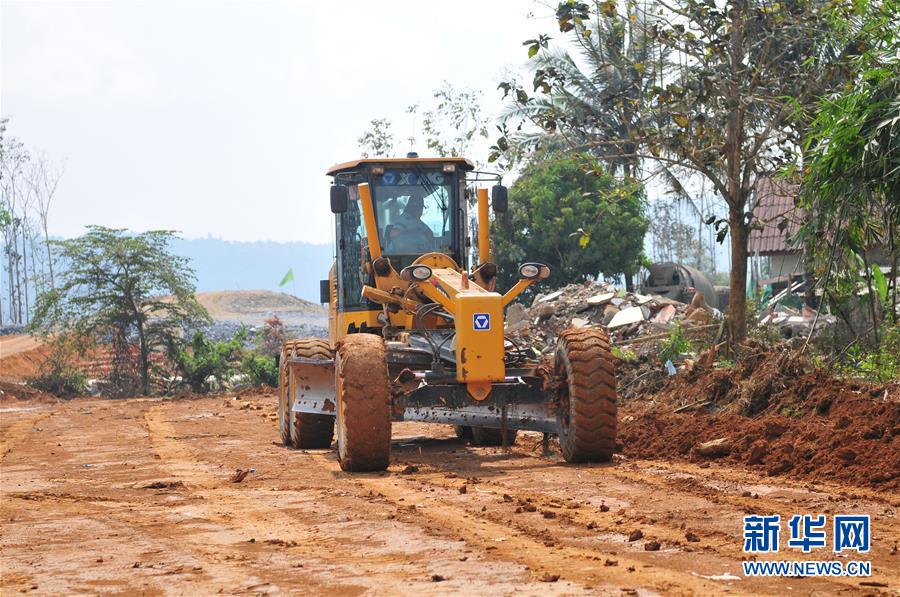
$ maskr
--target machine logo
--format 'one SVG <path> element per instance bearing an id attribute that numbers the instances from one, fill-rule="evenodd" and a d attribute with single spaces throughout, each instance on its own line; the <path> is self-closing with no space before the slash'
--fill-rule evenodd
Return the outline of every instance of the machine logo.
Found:
<path id="1" fill-rule="evenodd" d="M 475 331 L 486 331 L 490 330 L 490 313 L 475 313 L 473 318 Z"/>

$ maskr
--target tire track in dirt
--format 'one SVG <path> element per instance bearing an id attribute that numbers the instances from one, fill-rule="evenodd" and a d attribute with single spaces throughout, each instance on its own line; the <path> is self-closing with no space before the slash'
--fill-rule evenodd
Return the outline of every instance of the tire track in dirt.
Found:
<path id="1" fill-rule="evenodd" d="M 581 585 L 587 590 L 605 589 L 618 591 L 618 586 L 666 592 L 675 590 L 705 594 L 723 592 L 723 587 L 707 580 L 684 573 L 650 566 L 627 556 L 566 545 L 547 546 L 541 539 L 448 502 L 434 503 L 434 498 L 412 484 L 395 476 L 365 475 L 341 475 L 337 463 L 319 454 L 311 455 L 320 466 L 351 482 L 376 492 L 399 506 L 415 506 L 410 515 L 428 521 L 422 526 L 430 531 L 449 535 L 466 541 L 470 546 L 490 552 L 490 558 L 509 560 L 527 566 L 537 578 L 557 576 Z M 615 559 L 619 566 L 603 566 L 605 559 Z"/>
<path id="2" fill-rule="evenodd" d="M 351 523 L 325 529 L 315 520 L 296 518 L 279 510 L 278 504 L 271 501 L 277 492 L 243 493 L 233 485 L 222 489 L 224 480 L 210 473 L 209 454 L 198 454 L 178 438 L 175 426 L 167 417 L 174 416 L 169 405 L 151 408 L 145 416 L 152 443 L 162 459 L 162 466 L 183 480 L 187 488 L 201 502 L 193 507 L 195 513 L 210 523 L 228 525 L 232 531 L 257 538 L 256 544 L 274 543 L 273 551 L 303 561 L 306 575 L 290 584 L 319 585 L 317 591 L 330 590 L 343 594 L 366 590 L 379 593 L 453 592 L 453 580 L 461 583 L 458 588 L 470 585 L 460 578 L 443 581 L 438 592 L 431 580 L 433 563 L 418 553 L 405 553 L 409 548 L 390 546 L 397 538 L 372 541 L 354 534 L 351 521 L 344 515 L 364 513 L 371 520 L 373 505 L 372 493 L 363 488 L 353 496 L 349 508 L 326 499 L 317 505 L 318 515 Z M 385 504 L 393 512 L 374 521 L 383 533 L 408 535 L 405 543 L 414 543 L 421 530 L 398 519 L 394 504 Z M 253 568 L 265 580 L 268 563 L 263 553 L 256 561 L 247 560 L 241 564 Z M 457 546 L 432 538 L 427 546 L 452 554 Z M 342 479 L 334 480 L 330 470 L 325 481 L 330 485 L 341 484 L 334 494 L 346 496 L 350 494 Z M 219 511 L 224 504 L 228 510 L 227 520 Z M 319 467 L 313 466 L 311 473 L 325 473 Z M 411 591 L 411 583 L 418 584 L 416 591 Z M 292 459 L 303 453 L 290 452 Z M 298 466 L 298 473 L 310 473 Z M 195 547 L 209 551 L 209 545 Z M 495 574 L 515 571 L 494 570 Z M 360 548 L 367 554 L 360 559 Z"/>
<path id="3" fill-rule="evenodd" d="M 538 539 L 543 537 L 533 526 L 543 513 L 550 513 L 553 519 L 572 533 L 561 533 L 551 541 L 566 541 L 587 528 L 597 537 L 609 536 L 626 537 L 632 529 L 641 529 L 644 537 L 630 544 L 639 548 L 651 540 L 662 541 L 664 546 L 681 553 L 670 554 L 671 564 L 680 559 L 685 566 L 704 570 L 725 569 L 740 570 L 740 560 L 746 559 L 738 535 L 695 525 L 691 526 L 696 542 L 686 541 L 686 527 L 676 518 L 659 517 L 650 510 L 611 508 L 604 512 L 590 505 L 534 490 L 520 491 L 501 477 L 479 478 L 475 492 L 489 495 L 493 503 L 506 502 L 506 512 L 480 513 L 476 510 L 484 500 L 467 509 L 471 515 L 485 517 L 501 524 L 508 524 L 512 508 L 519 511 L 528 503 L 537 510 L 523 524 L 515 522 L 517 529 Z M 712 505 L 736 506 L 739 511 L 731 513 L 731 519 L 738 520 L 745 513 L 781 514 L 784 521 L 796 512 L 817 512 L 816 507 L 798 506 L 788 509 L 785 500 L 727 497 L 723 499 L 711 488 L 684 484 L 676 481 L 667 485 L 665 493 L 672 500 L 696 497 Z M 892 570 L 887 552 L 891 543 L 890 537 L 900 538 L 895 531 L 896 518 L 884 518 L 892 524 L 881 524 L 876 530 L 881 534 L 880 565 L 876 565 L 873 579 L 891 586 L 900 585 L 900 578 Z M 610 467 L 597 468 L 585 467 L 579 472 L 624 480 L 623 486 L 634 485 L 636 494 L 640 492 L 638 484 L 653 485 L 660 481 L 674 481 L 632 472 L 616 472 Z M 833 578 L 809 579 L 806 585 L 816 585 L 816 590 L 827 592 L 859 588 L 860 578 Z M 447 480 L 446 473 L 416 474 L 416 480 L 431 487 L 441 487 L 451 497 L 459 486 L 459 480 Z M 622 543 L 601 540 L 597 541 L 611 554 L 623 549 Z M 777 592 L 779 580 L 756 579 L 767 590 Z M 650 561 L 638 553 L 633 557 L 643 565 Z M 570 473 L 572 469 L 563 466 L 559 472 Z M 490 490 L 478 490 L 478 486 L 488 486 Z M 860 559 L 871 559 L 868 554 Z"/>
<path id="4" fill-rule="evenodd" d="M 25 439 L 28 434 L 35 426 L 39 422 L 50 416 L 50 412 L 43 412 L 15 422 L 4 428 L 0 437 L 0 462 L 20 443 Z"/>

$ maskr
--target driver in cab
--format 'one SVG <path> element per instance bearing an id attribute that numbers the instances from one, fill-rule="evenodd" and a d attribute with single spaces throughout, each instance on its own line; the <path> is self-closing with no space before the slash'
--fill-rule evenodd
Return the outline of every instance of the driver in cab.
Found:
<path id="1" fill-rule="evenodd" d="M 434 235 L 430 227 L 421 220 L 424 208 L 424 201 L 421 195 L 415 195 L 410 196 L 402 212 L 396 221 L 391 224 L 388 234 L 388 241 L 386 249 L 391 252 L 405 254 L 419 254 L 432 251 L 434 246 Z"/>

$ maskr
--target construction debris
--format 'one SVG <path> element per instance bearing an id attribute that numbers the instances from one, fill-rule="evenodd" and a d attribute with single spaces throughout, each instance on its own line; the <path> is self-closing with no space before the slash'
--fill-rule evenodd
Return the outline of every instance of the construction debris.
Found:
<path id="1" fill-rule="evenodd" d="M 708 305 L 703 294 L 696 291 L 690 305 L 662 296 L 627 292 L 603 283 L 589 281 L 579 284 L 571 284 L 546 294 L 536 295 L 529 309 L 520 303 L 510 304 L 506 317 L 506 335 L 514 340 L 527 340 L 541 355 L 553 353 L 559 333 L 569 327 L 585 327 L 606 326 L 615 345 L 623 345 L 649 337 L 665 338 L 676 322 L 688 328 L 706 326 L 721 318 L 721 313 Z"/>

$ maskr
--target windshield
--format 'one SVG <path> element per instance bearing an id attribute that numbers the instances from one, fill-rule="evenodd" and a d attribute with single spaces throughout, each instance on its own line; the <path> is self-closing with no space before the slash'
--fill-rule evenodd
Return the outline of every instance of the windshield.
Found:
<path id="1" fill-rule="evenodd" d="M 424 171 L 420 169 L 406 170 L 387 170 L 381 175 L 375 177 L 373 188 L 376 216 L 382 248 L 385 253 L 397 255 L 418 255 L 434 251 L 452 254 L 452 208 L 453 176 L 437 171 Z"/>

